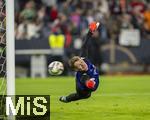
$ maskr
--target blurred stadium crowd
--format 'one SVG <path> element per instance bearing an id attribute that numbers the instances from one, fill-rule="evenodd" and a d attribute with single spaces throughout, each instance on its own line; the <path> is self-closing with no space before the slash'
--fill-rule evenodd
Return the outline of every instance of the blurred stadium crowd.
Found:
<path id="1" fill-rule="evenodd" d="M 16 0 L 15 5 L 15 26 L 16 32 L 15 34 L 16 40 L 26 40 L 39 39 L 49 41 L 50 48 L 65 48 L 65 53 L 66 59 L 70 58 L 72 55 L 79 54 L 80 49 L 82 45 L 82 40 L 87 32 L 88 28 L 88 24 L 93 21 L 100 21 L 101 25 L 100 30 L 93 35 L 93 41 L 89 43 L 91 57 L 92 61 L 99 66 L 102 62 L 102 58 L 100 52 L 101 45 L 103 45 L 113 39 L 116 45 L 120 43 L 118 42 L 120 31 L 123 29 L 139 29 L 141 37 L 146 39 L 150 39 L 150 0 Z M 94 52 L 97 51 L 97 53 Z"/>
<path id="2" fill-rule="evenodd" d="M 25 39 L 31 39 L 35 36 L 37 38 L 41 36 L 48 36 L 52 33 L 63 34 L 66 39 L 66 46 L 68 46 L 71 42 L 73 34 L 74 35 L 84 36 L 86 30 L 89 23 L 95 20 L 101 22 L 102 26 L 101 35 L 101 39 L 110 39 L 113 34 L 119 33 L 119 30 L 123 28 L 135 28 L 140 30 L 143 35 L 148 35 L 150 32 L 150 1 L 146 0 L 92 0 L 94 1 L 88 0 L 33 0 L 16 0 L 16 7 L 15 5 L 16 11 L 16 40 Z"/>

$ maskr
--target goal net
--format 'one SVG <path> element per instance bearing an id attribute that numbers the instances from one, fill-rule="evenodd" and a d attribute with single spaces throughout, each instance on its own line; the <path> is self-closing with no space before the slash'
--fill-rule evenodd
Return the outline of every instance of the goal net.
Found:
<path id="1" fill-rule="evenodd" d="M 4 96 L 5 94 L 6 96 L 6 87 L 7 89 L 6 85 L 7 87 L 6 82 L 6 7 L 5 0 L 0 0 L 0 119 L 3 119 L 1 120 L 5 119 L 4 113 L 5 109 L 3 105 L 5 101 Z"/>
<path id="2" fill-rule="evenodd" d="M 6 119 L 5 107 L 6 99 L 5 101 L 5 96 L 8 95 L 15 95 L 15 58 L 14 39 L 15 41 L 14 36 L 14 0 L 0 0 L 0 120 L 7 120 L 5 119 L 13 120 L 13 118 L 12 116 L 8 116 Z"/>

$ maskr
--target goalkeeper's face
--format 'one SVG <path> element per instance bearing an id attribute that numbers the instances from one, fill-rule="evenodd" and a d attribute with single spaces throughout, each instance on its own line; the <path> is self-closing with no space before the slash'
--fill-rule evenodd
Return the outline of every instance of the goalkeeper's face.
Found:
<path id="1" fill-rule="evenodd" d="M 77 60 L 74 64 L 74 68 L 76 68 L 73 70 L 78 71 L 87 71 L 88 70 L 88 66 L 87 65 L 84 61 L 83 59 L 81 59 Z"/>

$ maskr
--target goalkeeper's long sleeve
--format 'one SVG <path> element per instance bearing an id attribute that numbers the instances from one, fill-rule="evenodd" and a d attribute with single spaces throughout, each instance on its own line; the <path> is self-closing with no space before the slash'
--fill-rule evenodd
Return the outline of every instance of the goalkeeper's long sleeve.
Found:
<path id="1" fill-rule="evenodd" d="M 88 46 L 89 48 L 88 43 L 89 41 L 92 37 L 93 32 L 97 30 L 99 27 L 100 23 L 98 22 L 94 22 L 90 23 L 89 27 L 89 31 L 86 36 L 84 41 L 83 42 L 82 49 L 81 47 L 81 52 L 80 56 L 83 57 L 89 58 L 88 57 L 88 48 L 89 50 Z"/>
<path id="2" fill-rule="evenodd" d="M 83 57 L 88 58 L 88 48 L 89 50 L 88 46 L 89 48 L 88 43 L 91 38 L 92 40 L 92 33 L 89 31 L 84 39 L 83 44 L 81 48 L 80 56 Z"/>

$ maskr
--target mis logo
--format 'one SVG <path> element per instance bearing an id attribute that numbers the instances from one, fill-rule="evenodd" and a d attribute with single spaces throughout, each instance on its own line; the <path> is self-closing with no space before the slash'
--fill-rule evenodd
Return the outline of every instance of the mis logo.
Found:
<path id="1" fill-rule="evenodd" d="M 16 116 L 16 120 L 29 120 L 27 119 L 32 120 L 50 120 L 50 96 L 32 95 L 27 95 L 25 96 L 19 95 L 15 96 L 5 96 L 5 101 L 3 102 L 5 106 L 2 107 L 5 109 L 5 113 L 3 113 L 6 117 L 11 115 L 12 116 Z"/>

